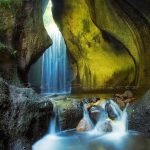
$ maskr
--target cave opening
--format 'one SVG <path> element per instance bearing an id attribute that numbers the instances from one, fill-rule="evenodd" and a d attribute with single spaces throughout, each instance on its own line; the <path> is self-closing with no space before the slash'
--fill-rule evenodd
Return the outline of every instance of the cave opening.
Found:
<path id="1" fill-rule="evenodd" d="M 51 0 L 50 0 L 45 4 L 46 3 L 42 4 L 45 5 L 43 9 L 43 19 L 45 28 L 52 41 L 53 44 L 48 48 L 38 60 L 38 61 L 31 66 L 28 76 L 28 80 L 31 86 L 32 87 L 38 92 L 44 95 L 55 94 L 67 94 L 71 93 L 71 67 L 69 63 L 69 60 L 67 52 L 67 48 L 63 37 L 53 18 L 52 11 L 52 4 Z"/>

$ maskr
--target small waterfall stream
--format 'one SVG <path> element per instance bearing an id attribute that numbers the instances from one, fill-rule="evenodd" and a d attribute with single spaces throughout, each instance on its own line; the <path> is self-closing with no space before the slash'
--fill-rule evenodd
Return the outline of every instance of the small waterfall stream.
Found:
<path id="1" fill-rule="evenodd" d="M 71 68 L 69 64 L 66 45 L 64 39 L 55 22 L 52 15 L 51 8 L 52 10 L 52 5 L 51 0 L 49 0 L 49 1 L 43 15 L 44 25 L 49 35 L 53 42 L 51 46 L 47 49 L 40 59 L 33 65 L 31 67 L 29 74 L 29 81 L 31 85 L 32 86 L 40 89 L 41 94 L 45 95 L 54 94 L 66 94 L 70 93 L 71 89 Z"/>
<path id="2" fill-rule="evenodd" d="M 57 124 L 56 126 L 57 112 L 55 103 L 53 103 L 53 113 L 51 117 L 50 122 L 48 133 L 48 134 L 52 135 L 56 135 L 56 128 Z"/>
<path id="3" fill-rule="evenodd" d="M 49 33 L 50 37 L 52 38 L 53 44 L 51 47 L 49 47 L 43 55 L 42 58 L 42 77 L 41 79 L 42 93 L 55 93 L 53 94 L 62 93 L 70 93 L 70 86 L 67 77 L 68 77 L 67 72 L 68 68 L 68 63 L 66 50 L 66 46 L 63 38 L 59 30 L 55 30 L 55 32 L 53 31 Z"/>
<path id="4" fill-rule="evenodd" d="M 79 133 L 74 131 L 65 131 L 57 133 L 56 132 L 56 116 L 53 116 L 51 120 L 50 126 L 50 130 L 48 134 L 32 146 L 33 150 L 96 150 L 100 149 L 107 150 L 134 150 L 137 145 L 137 143 L 141 145 L 142 146 L 144 146 L 143 141 L 144 143 L 145 138 L 142 137 L 138 134 L 134 132 L 128 132 L 127 129 L 127 113 L 126 111 L 127 107 L 122 111 L 119 107 L 114 101 L 110 100 L 108 100 L 108 101 L 101 105 L 100 104 L 101 107 L 100 112 L 101 114 L 97 123 L 93 130 L 91 131 Z M 90 116 L 86 104 L 84 104 L 83 111 L 83 117 L 86 121 L 87 122 L 91 122 Z M 109 133 L 105 132 L 104 128 L 108 125 L 106 122 L 109 122 L 112 129 Z M 55 113 L 57 113 L 56 109 L 55 111 L 54 109 Z"/>
<path id="5" fill-rule="evenodd" d="M 87 127 L 85 128 L 90 129 L 94 127 L 94 126 L 90 118 L 89 113 L 87 109 L 87 104 L 84 104 L 83 107 L 83 119 L 86 120 L 87 124 Z"/>
<path id="6" fill-rule="evenodd" d="M 106 102 L 100 112 L 101 113 L 100 116 L 99 120 L 96 125 L 94 129 L 95 134 L 96 133 L 101 132 L 103 133 L 107 131 L 116 132 L 121 133 L 119 134 L 127 132 L 128 127 L 127 120 L 127 114 L 126 110 L 128 106 L 128 104 L 124 110 L 121 110 L 119 106 L 112 100 L 110 100 Z"/>
<path id="7" fill-rule="evenodd" d="M 49 130 L 49 134 L 54 135 L 56 134 L 56 116 L 54 114 L 51 118 Z"/>

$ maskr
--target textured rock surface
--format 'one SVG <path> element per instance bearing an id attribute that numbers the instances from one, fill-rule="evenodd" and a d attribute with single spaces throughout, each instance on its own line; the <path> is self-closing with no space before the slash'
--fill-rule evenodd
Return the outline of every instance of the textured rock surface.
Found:
<path id="1" fill-rule="evenodd" d="M 32 144 L 36 140 L 43 136 L 47 131 L 49 125 L 51 113 L 52 113 L 53 108 L 52 104 L 49 99 L 43 98 L 36 94 L 32 89 L 26 88 L 20 88 L 13 86 L 8 86 L 8 84 L 1 79 L 0 80 L 0 90 L 1 94 L 0 101 L 0 134 L 1 140 L 0 144 L 1 148 L 9 146 L 12 147 L 13 145 L 16 146 L 16 144 L 22 143 L 21 145 L 25 147 Z M 9 141 L 13 141 L 9 143 L 12 145 L 8 145 Z M 26 142 L 24 141 L 29 141 L 30 143 Z M 12 149 L 14 148 L 9 148 Z"/>
<path id="2" fill-rule="evenodd" d="M 149 68 L 149 58 L 150 54 L 149 49 L 150 31 L 149 16 L 148 14 L 149 10 L 144 3 L 150 3 L 145 0 L 141 2 L 140 0 L 136 3 L 138 1 L 132 0 L 133 1 L 125 0 L 127 1 L 118 0 L 114 2 L 113 0 L 84 0 L 68 1 L 52 0 L 54 5 L 53 11 L 54 17 L 62 32 L 66 41 L 67 47 L 68 45 L 72 65 L 73 73 L 73 83 L 79 86 L 77 90 L 82 90 L 87 91 L 113 87 L 117 86 L 134 85 L 146 87 L 149 87 L 149 83 L 147 81 L 150 75 Z M 142 8 L 140 9 L 141 4 Z"/>
<path id="3" fill-rule="evenodd" d="M 10 81 L 12 80 L 16 80 L 17 76 L 17 68 L 19 72 L 19 75 L 24 82 L 27 82 L 27 73 L 30 66 L 30 65 L 38 59 L 47 47 L 49 47 L 51 43 L 51 41 L 44 27 L 43 22 L 42 13 L 43 15 L 42 8 L 42 2 L 38 0 L 32 0 L 34 1 L 26 0 L 11 0 L 3 1 L 5 0 L 0 0 L 0 63 L 1 61 L 0 70 L 1 74 L 3 78 L 7 79 L 11 78 Z M 10 71 L 10 67 L 11 69 L 13 71 Z"/>
<path id="4" fill-rule="evenodd" d="M 129 118 L 128 117 L 129 123 L 129 129 L 136 131 L 138 131 L 146 134 L 150 136 L 150 90 L 148 90 L 144 96 L 135 103 L 128 108 Z"/>
<path id="5" fill-rule="evenodd" d="M 51 99 L 53 103 L 56 108 L 57 114 L 58 112 L 57 121 L 59 122 L 59 126 L 61 130 L 71 129 L 76 128 L 76 127 L 83 115 L 83 112 L 81 104 L 80 99 L 65 97 L 56 97 Z"/>

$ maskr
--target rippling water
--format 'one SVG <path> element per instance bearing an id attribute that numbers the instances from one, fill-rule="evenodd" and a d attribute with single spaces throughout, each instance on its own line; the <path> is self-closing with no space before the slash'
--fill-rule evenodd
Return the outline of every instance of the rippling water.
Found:
<path id="1" fill-rule="evenodd" d="M 123 111 L 119 108 L 117 104 L 110 100 L 109 103 L 113 109 L 114 113 L 116 114 L 116 118 L 115 120 L 111 120 L 112 131 L 108 133 L 108 132 L 102 130 L 103 128 L 102 124 L 106 122 L 108 118 L 108 115 L 104 116 L 101 112 L 102 118 L 101 116 L 97 124 L 94 129 L 87 132 L 77 132 L 74 130 L 62 131 L 58 133 L 55 133 L 54 128 L 55 126 L 55 118 L 53 118 L 54 121 L 51 122 L 50 129 L 51 130 L 48 135 L 47 135 L 33 145 L 33 150 L 150 150 L 150 139 L 147 137 L 137 132 L 129 131 L 127 131 L 127 123 L 126 125 L 127 118 L 126 109 Z M 84 105 L 83 118 L 88 122 L 90 122 L 90 117 L 89 117 L 86 105 Z M 107 103 L 105 101 L 103 108 L 104 112 L 105 111 L 105 107 Z"/>
<path id="2" fill-rule="evenodd" d="M 110 133 L 103 135 L 92 135 L 88 133 L 78 133 L 74 131 L 67 131 L 59 133 L 59 136 L 54 136 L 48 135 L 33 145 L 33 150 L 150 150 L 150 139 L 139 133 L 135 132 L 129 132 L 125 134 L 115 133 Z"/>

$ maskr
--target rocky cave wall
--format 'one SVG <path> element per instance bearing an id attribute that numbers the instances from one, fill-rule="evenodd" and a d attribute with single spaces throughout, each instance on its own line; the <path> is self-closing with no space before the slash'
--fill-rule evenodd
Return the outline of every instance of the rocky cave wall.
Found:
<path id="1" fill-rule="evenodd" d="M 42 0 L 0 0 L 0 150 L 8 150 L 25 149 L 30 150 L 33 143 L 34 142 L 44 136 L 47 131 L 50 122 L 50 118 L 53 108 L 51 101 L 47 98 L 42 97 L 37 94 L 30 88 L 24 88 L 24 86 L 27 82 L 27 77 L 28 71 L 32 63 L 34 63 L 42 54 L 52 43 L 44 27 L 43 20 L 42 4 Z"/>
<path id="2" fill-rule="evenodd" d="M 149 87 L 150 75 L 149 61 L 150 51 L 149 52 L 150 44 L 150 28 L 149 1 L 147 0 L 139 1 L 141 0 L 116 0 L 115 3 L 111 0 L 78 0 L 74 1 L 68 0 L 52 0 L 54 5 L 53 10 L 54 17 L 66 41 L 73 71 L 73 84 L 78 85 L 78 90 L 83 91 L 99 90 L 105 88 L 110 88 L 118 86 L 135 85 L 142 87 L 144 86 Z M 19 85 L 20 81 L 26 83 L 27 81 L 27 73 L 32 63 L 34 63 L 44 51 L 52 42 L 48 36 L 43 25 L 42 13 L 42 1 L 38 0 L 4 0 L 0 0 L 0 78 L 0 105 L 0 149 L 16 149 L 21 146 L 21 149 L 31 149 L 31 144 L 38 138 L 45 134 L 47 130 L 52 109 L 52 105 L 49 99 L 41 97 L 35 93 L 31 88 L 19 88 L 9 84 L 15 84 Z M 140 118 L 130 118 L 134 119 L 140 121 Z M 144 114 L 150 114 L 147 110 Z"/>
<path id="3" fill-rule="evenodd" d="M 142 1 L 136 0 L 128 1 L 130 0 L 123 1 L 119 0 L 115 1 L 109 0 L 82 0 L 72 1 L 52 0 L 53 4 L 53 12 L 54 18 L 64 36 L 67 45 L 73 72 L 73 80 L 72 84 L 73 90 L 84 91 L 88 91 L 104 89 L 111 89 L 115 87 L 130 85 L 140 87 L 149 87 L 150 73 L 149 64 L 150 31 L 149 14 L 149 1 L 146 0 Z M 30 0 L 18 1 L 11 0 L 5 1 L 1 0 L 0 3 L 1 12 L 0 23 L 0 72 L 1 76 L 11 82 L 18 82 L 18 73 L 19 71 L 19 76 L 25 84 L 27 81 L 27 73 L 32 63 L 34 63 L 44 51 L 52 43 L 43 25 L 42 12 L 42 1 L 28 1 Z"/>
<path id="4" fill-rule="evenodd" d="M 11 0 L 3 1 L 5 0 L 0 0 L 0 62 L 1 62 L 0 66 L 1 76 L 11 83 L 18 82 L 18 72 L 19 74 L 19 78 L 20 78 L 22 82 L 27 83 L 27 74 L 30 67 L 32 63 L 34 63 L 42 54 L 45 50 L 47 48 L 52 44 L 52 42 L 47 34 L 43 24 L 42 11 L 42 1 L 36 0 L 21 0 L 23 1 L 17 0 Z"/>
<path id="5" fill-rule="evenodd" d="M 74 1 L 66 0 L 65 1 L 59 0 L 52 0 L 53 4 L 53 15 L 55 20 L 64 36 L 70 55 L 73 73 L 73 88 L 75 84 L 76 86 L 72 90 L 84 91 L 88 91 L 113 88 L 119 86 L 125 86 L 127 85 L 139 87 L 144 87 L 148 88 L 150 79 L 149 59 L 150 53 L 149 49 L 150 45 L 150 37 L 149 10 L 148 6 L 149 2 L 146 0 L 142 1 L 138 0 L 124 0 L 126 1 L 119 0 L 115 1 L 111 0 L 78 0 Z"/>

